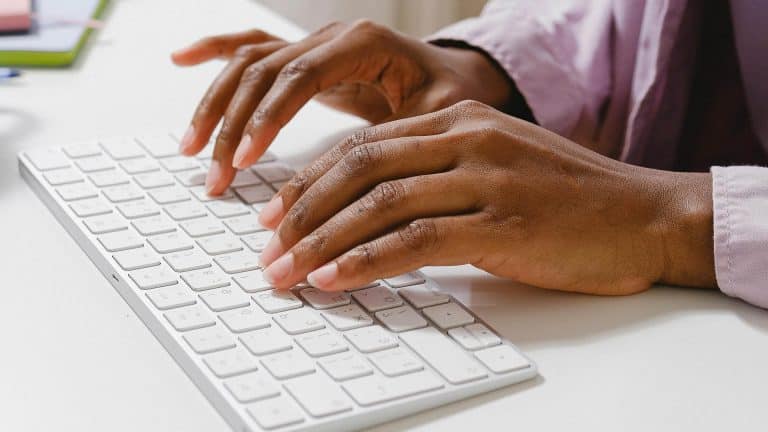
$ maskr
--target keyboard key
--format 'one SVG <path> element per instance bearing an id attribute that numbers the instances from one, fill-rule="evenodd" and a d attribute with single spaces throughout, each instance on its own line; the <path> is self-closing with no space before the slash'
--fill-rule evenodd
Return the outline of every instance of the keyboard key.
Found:
<path id="1" fill-rule="evenodd" d="M 144 290 L 173 285 L 177 284 L 178 282 L 177 276 L 165 267 L 159 266 L 134 271 L 129 273 L 129 277 L 138 285 L 140 289 Z"/>
<path id="2" fill-rule="evenodd" d="M 46 180 L 50 185 L 55 186 L 81 182 L 85 179 L 83 177 L 77 170 L 70 168 L 64 168 L 49 171 L 44 173 L 43 175 Z"/>
<path id="3" fill-rule="evenodd" d="M 450 300 L 450 296 L 429 285 L 421 284 L 419 285 L 409 286 L 398 290 L 398 293 L 416 308 L 419 309 L 440 304 L 446 303 Z"/>
<path id="4" fill-rule="evenodd" d="M 189 200 L 191 199 L 189 192 L 181 187 L 173 186 L 174 187 L 163 188 L 149 191 L 148 193 L 156 203 L 163 205 Z"/>
<path id="5" fill-rule="evenodd" d="M 271 379 L 261 373 L 252 373 L 254 372 L 232 378 L 225 381 L 224 385 L 239 402 L 244 403 L 274 397 L 280 395 L 280 389 L 274 385 Z"/>
<path id="6" fill-rule="evenodd" d="M 175 157 L 168 157 L 160 160 L 160 164 L 169 172 L 173 173 L 194 169 L 200 169 L 200 164 L 193 158 L 182 156 L 177 156 Z"/>
<path id="7" fill-rule="evenodd" d="M 459 384 L 487 377 L 485 370 L 478 362 L 439 331 L 433 327 L 428 327 L 400 334 L 399 336 L 402 341 L 428 363 L 441 375 L 452 384 Z"/>
<path id="8" fill-rule="evenodd" d="M 127 225 L 123 219 L 113 214 L 106 214 L 88 218 L 83 221 L 85 225 L 92 234 L 102 234 L 127 229 Z"/>
<path id="9" fill-rule="evenodd" d="M 218 269 L 212 267 L 201 270 L 192 271 L 184 273 L 181 277 L 189 286 L 193 291 L 201 291 L 228 286 L 230 283 L 229 277 L 224 274 Z M 244 295 L 247 301 L 247 296 Z"/>
<path id="10" fill-rule="evenodd" d="M 194 305 L 196 301 L 195 297 L 182 285 L 179 284 L 170 286 L 158 288 L 148 292 L 147 296 L 156 308 L 160 310 L 166 310 L 185 306 Z"/>
<path id="11" fill-rule="evenodd" d="M 300 291 L 301 296 L 315 309 L 327 309 L 345 305 L 351 302 L 349 294 L 342 292 L 330 292 L 322 291 L 314 287 L 310 287 Z"/>
<path id="12" fill-rule="evenodd" d="M 87 173 L 91 173 L 111 169 L 115 167 L 114 163 L 109 158 L 100 155 L 100 156 L 87 157 L 75 160 L 75 163 L 82 172 Z"/>
<path id="13" fill-rule="evenodd" d="M 145 199 L 140 199 L 142 200 L 130 201 L 116 205 L 119 212 L 126 218 L 133 219 L 141 217 L 154 216 L 159 214 L 159 208 L 149 201 Z"/>
<path id="14" fill-rule="evenodd" d="M 350 292 L 362 290 L 363 289 L 375 287 L 380 285 L 380 283 L 376 281 L 372 281 L 374 282 L 371 282 L 366 285 L 356 287 L 345 290 L 346 292 Z"/>
<path id="15" fill-rule="evenodd" d="M 139 174 L 134 176 L 134 179 L 138 185 L 144 189 L 152 189 L 162 187 L 171 186 L 175 184 L 174 179 L 169 175 L 165 173 L 161 172 L 151 172 L 147 173 Z"/>
<path id="16" fill-rule="evenodd" d="M 199 246 L 209 255 L 216 255 L 240 251 L 244 248 L 238 238 L 228 234 L 222 235 L 212 236 L 203 238 L 196 241 Z"/>
<path id="17" fill-rule="evenodd" d="M 116 169 L 108 169 L 110 170 L 101 171 L 91 174 L 88 176 L 91 182 L 97 187 L 104 187 L 120 185 L 129 183 L 129 178 L 124 174 L 120 172 Z"/>
<path id="18" fill-rule="evenodd" d="M 134 139 L 129 137 L 118 137 L 114 138 L 104 139 L 100 140 L 101 147 L 115 160 L 120 160 L 141 157 L 145 155 L 144 151 L 139 147 Z"/>
<path id="19" fill-rule="evenodd" d="M 113 257 L 123 270 L 130 271 L 159 265 L 160 261 L 154 252 L 153 252 L 147 248 L 141 247 L 143 248 L 133 249 L 115 253 Z"/>
<path id="20" fill-rule="evenodd" d="M 64 153 L 71 158 L 79 158 L 98 155 L 102 153 L 101 148 L 94 142 L 88 142 L 86 143 L 80 143 L 68 145 L 63 147 Z"/>
<path id="21" fill-rule="evenodd" d="M 313 357 L 319 357 L 343 352 L 348 350 L 347 344 L 337 335 L 326 330 L 309 333 L 296 337 L 296 342 L 304 349 L 306 353 Z"/>
<path id="22" fill-rule="evenodd" d="M 353 353 L 344 353 L 321 359 L 317 362 L 324 371 L 330 376 L 337 381 L 341 381 L 359 377 L 371 374 L 373 370 L 369 365 L 369 363 L 358 355 Z"/>
<path id="23" fill-rule="evenodd" d="M 290 349 L 292 348 L 292 340 L 280 330 L 273 328 L 266 328 L 242 334 L 239 338 L 249 351 L 258 356 L 269 354 Z"/>
<path id="24" fill-rule="evenodd" d="M 399 346 L 396 336 L 377 325 L 375 326 L 369 326 L 352 330 L 344 333 L 344 337 L 356 347 L 361 353 L 371 353 Z"/>
<path id="25" fill-rule="evenodd" d="M 321 313 L 324 317 L 332 326 L 338 330 L 343 331 L 366 326 L 373 324 L 373 320 L 358 306 L 355 304 L 348 305 L 322 311 Z"/>
<path id="26" fill-rule="evenodd" d="M 205 208 L 198 203 L 191 201 L 178 202 L 180 203 L 169 204 L 164 207 L 165 212 L 173 219 L 179 221 L 203 217 L 207 215 Z"/>
<path id="27" fill-rule="evenodd" d="M 277 158 L 275 154 L 269 151 L 266 151 L 256 163 L 258 164 L 261 163 L 273 162 L 277 160 Z"/>
<path id="28" fill-rule="evenodd" d="M 423 327 L 428 325 L 427 321 L 409 306 L 405 305 L 400 307 L 381 311 L 375 313 L 376 318 L 377 318 L 392 331 L 397 332 L 401 332 Z"/>
<path id="29" fill-rule="evenodd" d="M 252 296 L 258 305 L 266 312 L 272 314 L 302 307 L 303 303 L 291 292 L 287 290 L 279 290 L 271 289 L 271 290 L 259 293 Z"/>
<path id="30" fill-rule="evenodd" d="M 322 417 L 342 412 L 352 410 L 352 405 L 348 396 L 333 382 L 324 376 L 317 374 L 310 376 L 302 377 L 285 384 L 286 389 L 299 403 L 305 410 L 315 417 Z"/>
<path id="31" fill-rule="evenodd" d="M 488 368 L 495 373 L 501 374 L 529 367 L 531 363 L 513 348 L 508 345 L 499 345 L 475 352 L 475 356 Z"/>
<path id="32" fill-rule="evenodd" d="M 195 170 L 183 171 L 176 174 L 175 177 L 181 184 L 188 187 L 191 186 L 200 186 L 205 184 L 206 173 L 201 169 Z"/>
<path id="33" fill-rule="evenodd" d="M 293 335 L 309 332 L 311 331 L 323 329 L 325 325 L 319 316 L 313 311 L 307 308 L 301 308 L 299 309 L 283 312 L 273 316 L 273 320 L 288 334 Z"/>
<path id="34" fill-rule="evenodd" d="M 402 348 L 397 348 L 379 352 L 372 354 L 369 358 L 374 365 L 385 375 L 390 376 L 397 376 L 423 370 L 423 364 L 414 355 Z"/>
<path id="35" fill-rule="evenodd" d="M 277 397 L 261 401 L 246 409 L 251 416 L 259 425 L 262 429 L 273 429 L 303 422 L 304 418 L 299 408 L 287 398 L 283 397 Z"/>
<path id="36" fill-rule="evenodd" d="M 109 233 L 99 236 L 98 240 L 108 252 L 114 252 L 136 248 L 143 246 L 143 239 L 131 231 L 127 230 Z"/>
<path id="37" fill-rule="evenodd" d="M 210 217 L 203 217 L 182 222 L 180 225 L 187 234 L 192 237 L 199 237 L 224 233 L 225 231 L 221 222 Z"/>
<path id="38" fill-rule="evenodd" d="M 235 341 L 229 333 L 219 325 L 213 326 L 191 331 L 183 336 L 184 339 L 197 354 L 204 354 L 219 351 L 236 347 Z"/>
<path id="39" fill-rule="evenodd" d="M 179 155 L 178 150 L 178 142 L 169 135 L 167 134 L 158 134 L 154 135 L 150 135 L 139 137 L 136 141 L 151 155 L 155 158 L 161 158 Z"/>
<path id="40" fill-rule="evenodd" d="M 147 158 L 138 158 L 121 161 L 119 164 L 122 169 L 128 174 L 130 175 L 155 171 L 160 169 L 159 165 L 154 160 Z"/>
<path id="41" fill-rule="evenodd" d="M 172 269 L 177 272 L 183 272 L 210 267 L 211 265 L 206 255 L 199 251 L 193 249 L 184 251 L 177 252 L 164 256 L 165 261 L 169 264 Z"/>
<path id="42" fill-rule="evenodd" d="M 199 296 L 204 303 L 213 311 L 218 312 L 244 307 L 250 305 L 250 298 L 237 288 L 226 287 L 224 288 L 220 288 L 200 294 Z"/>
<path id="43" fill-rule="evenodd" d="M 248 215 L 226 219 L 225 218 L 224 223 L 234 234 L 239 235 L 248 234 L 260 231 L 264 231 L 266 230 L 258 221 L 256 215 L 248 214 Z"/>
<path id="44" fill-rule="evenodd" d="M 239 274 L 232 277 L 235 282 L 246 292 L 251 293 L 268 290 L 274 288 L 263 278 L 263 274 L 260 270 L 256 270 L 250 272 Z"/>
<path id="45" fill-rule="evenodd" d="M 194 244 L 184 235 L 179 232 L 175 231 L 169 233 L 152 236 L 147 239 L 151 246 L 159 253 L 163 254 L 192 249 Z"/>
<path id="46" fill-rule="evenodd" d="M 66 185 L 56 188 L 56 191 L 64 201 L 71 201 L 80 200 L 88 198 L 93 198 L 98 196 L 98 190 L 92 186 L 84 183 L 77 183 Z"/>
<path id="47" fill-rule="evenodd" d="M 247 204 L 252 204 L 258 202 L 265 202 L 270 200 L 275 193 L 273 189 L 266 185 L 262 184 L 260 185 L 255 185 L 237 188 L 235 190 L 236 194 Z"/>
<path id="48" fill-rule="evenodd" d="M 378 286 L 353 292 L 352 295 L 359 303 L 369 311 L 373 312 L 402 305 L 402 300 L 390 289 L 384 286 Z"/>
<path id="49" fill-rule="evenodd" d="M 270 327 L 271 323 L 268 315 L 264 313 L 261 309 L 255 306 L 248 306 L 220 313 L 219 317 L 232 332 L 238 333 Z"/>
<path id="50" fill-rule="evenodd" d="M 258 253 L 262 252 L 267 243 L 272 237 L 273 233 L 269 231 L 262 231 L 247 235 L 241 237 L 242 242 L 246 244 L 251 250 Z"/>
<path id="51" fill-rule="evenodd" d="M 446 329 L 470 324 L 474 322 L 474 317 L 453 301 L 445 304 L 435 306 L 423 309 L 423 313 L 432 321 L 441 328 Z"/>
<path id="52" fill-rule="evenodd" d="M 427 370 L 415 373 L 392 378 L 374 375 L 355 379 L 346 382 L 342 385 L 348 394 L 359 404 L 363 406 L 368 406 L 443 388 L 444 383 Z"/>
<path id="53" fill-rule="evenodd" d="M 111 207 L 101 198 L 96 198 L 92 199 L 82 200 L 69 204 L 70 207 L 75 214 L 80 217 L 85 217 L 103 214 L 111 213 L 112 211 Z"/>
<path id="54" fill-rule="evenodd" d="M 289 350 L 267 356 L 262 358 L 261 362 L 268 371 L 277 379 L 286 379 L 315 372 L 314 362 L 302 351 L 298 350 Z"/>
<path id="55" fill-rule="evenodd" d="M 166 217 L 161 215 L 137 219 L 131 222 L 134 228 L 143 236 L 147 236 L 172 232 L 176 230 L 176 226 Z"/>
<path id="56" fill-rule="evenodd" d="M 261 179 L 257 176 L 250 170 L 242 170 L 237 172 L 231 184 L 231 187 L 238 187 L 254 185 L 262 183 Z"/>
<path id="57" fill-rule="evenodd" d="M 166 318 L 177 331 L 186 331 L 215 325 L 216 323 L 212 315 L 201 305 L 195 305 L 169 311 L 163 314 Z"/>
<path id="58" fill-rule="evenodd" d="M 258 256 L 251 252 L 242 251 L 244 252 L 239 252 L 225 255 L 221 255 L 214 257 L 214 261 L 228 274 L 238 273 L 246 271 L 255 270 L 259 268 Z"/>
<path id="59" fill-rule="evenodd" d="M 59 149 L 51 148 L 42 148 L 38 149 L 34 149 L 26 152 L 26 156 L 34 166 L 36 168 L 41 171 L 45 171 L 53 169 L 62 168 L 70 166 L 70 162 Z"/>
<path id="60" fill-rule="evenodd" d="M 397 276 L 389 278 L 385 278 L 384 281 L 390 286 L 394 288 L 398 288 L 406 286 L 421 284 L 425 284 L 425 279 L 417 272 L 410 272 Z"/>
<path id="61" fill-rule="evenodd" d="M 189 190 L 195 198 L 202 202 L 208 202 L 220 200 L 224 200 L 229 199 L 235 197 L 231 189 L 226 189 L 222 194 L 215 196 L 208 195 L 207 189 L 203 186 L 196 186 L 189 188 Z"/>
<path id="62" fill-rule="evenodd" d="M 448 334 L 461 345 L 466 349 L 471 350 L 475 350 L 501 344 L 501 339 L 483 324 L 477 323 L 462 327 L 457 327 L 448 331 Z"/>
<path id="63" fill-rule="evenodd" d="M 114 203 L 118 203 L 127 201 L 140 199 L 144 197 L 144 192 L 134 186 L 129 184 L 130 185 L 124 185 L 114 186 L 102 189 L 102 192 L 108 200 Z"/>
<path id="64" fill-rule="evenodd" d="M 260 164 L 250 168 L 254 171 L 267 182 L 276 182 L 289 180 L 296 174 L 291 168 L 284 164 L 278 163 L 268 163 L 266 164 Z"/>
<path id="65" fill-rule="evenodd" d="M 229 349 L 205 356 L 203 360 L 208 367 L 217 377 L 224 378 L 249 372 L 254 371 L 258 369 L 258 363 L 254 357 L 243 348 L 237 347 L 233 349 Z"/>
<path id="66" fill-rule="evenodd" d="M 231 199 L 226 199 L 210 201 L 206 206 L 217 218 L 225 218 L 250 214 L 249 208 L 236 198 L 229 198 Z"/>

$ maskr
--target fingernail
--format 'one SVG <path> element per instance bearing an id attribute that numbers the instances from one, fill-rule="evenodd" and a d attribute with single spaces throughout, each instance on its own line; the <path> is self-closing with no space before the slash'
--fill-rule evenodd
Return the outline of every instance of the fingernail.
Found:
<path id="1" fill-rule="evenodd" d="M 240 169 L 248 168 L 243 164 L 246 157 L 250 150 L 251 144 L 251 137 L 248 135 L 244 135 L 241 140 L 237 148 L 233 158 L 233 167 Z"/>
<path id="2" fill-rule="evenodd" d="M 268 227 L 275 227 L 279 218 L 282 214 L 284 210 L 282 197 L 278 195 L 274 197 L 260 210 L 258 219 L 261 224 Z"/>
<path id="3" fill-rule="evenodd" d="M 338 274 L 338 264 L 335 262 L 330 262 L 308 274 L 307 281 L 313 286 L 321 289 L 330 287 L 337 278 Z"/>
<path id="4" fill-rule="evenodd" d="M 193 125 L 190 125 L 186 131 L 180 142 L 179 150 L 182 154 L 186 154 L 186 153 L 192 146 L 194 142 L 195 138 L 195 130 Z"/>
<path id="5" fill-rule="evenodd" d="M 206 191 L 209 193 L 213 190 L 217 183 L 220 181 L 222 173 L 220 162 L 216 160 L 212 160 L 210 166 L 205 182 Z"/>
<path id="6" fill-rule="evenodd" d="M 264 269 L 271 264 L 277 258 L 285 252 L 279 237 L 276 233 L 268 242 L 259 257 L 260 264 Z"/>
<path id="7" fill-rule="evenodd" d="M 293 268 L 294 260 L 293 252 L 289 252 L 276 260 L 263 272 L 263 276 L 266 281 L 273 285 L 277 284 L 289 276 Z"/>

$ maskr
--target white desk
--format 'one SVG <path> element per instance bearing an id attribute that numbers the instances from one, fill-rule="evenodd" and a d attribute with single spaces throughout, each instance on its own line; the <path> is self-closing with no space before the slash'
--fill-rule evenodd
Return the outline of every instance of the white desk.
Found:
<path id="1" fill-rule="evenodd" d="M 250 1 L 128 0 L 114 2 L 107 13 L 107 25 L 71 70 L 27 72 L 21 80 L 0 84 L 0 405 L 0 431 L 226 431 L 225 423 L 17 175 L 16 151 L 39 145 L 60 144 L 82 138 L 185 127 L 192 108 L 221 64 L 180 71 L 169 64 L 168 52 L 201 35 L 257 26 L 294 39 L 303 32 Z M 429 271 L 450 291 L 462 299 L 538 362 L 543 375 L 533 381 L 381 426 L 376 431 L 493 430 L 765 430 L 765 402 L 768 391 L 768 313 L 713 292 L 664 288 L 627 298 L 601 298 L 528 289 L 462 268 Z M 359 122 L 312 106 L 282 134 L 275 148 L 279 154 L 300 166 Z"/>

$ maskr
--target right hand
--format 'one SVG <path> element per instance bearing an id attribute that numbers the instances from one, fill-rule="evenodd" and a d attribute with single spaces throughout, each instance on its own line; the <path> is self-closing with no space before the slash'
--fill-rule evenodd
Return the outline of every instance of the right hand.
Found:
<path id="1" fill-rule="evenodd" d="M 484 55 L 474 50 L 436 46 L 398 33 L 369 21 L 359 21 L 352 24 L 333 23 L 293 44 L 258 30 L 205 38 L 173 54 L 172 59 L 177 65 L 190 66 L 215 58 L 224 58 L 230 61 L 211 85 L 194 113 L 190 126 L 181 143 L 181 153 L 188 155 L 196 154 L 207 144 L 216 125 L 223 119 L 222 127 L 216 139 L 212 164 L 205 184 L 210 194 L 220 194 L 229 186 L 236 172 L 255 163 L 285 125 L 305 103 L 314 97 L 332 107 L 362 117 L 374 124 L 432 112 L 466 99 L 474 99 L 496 107 L 504 106 L 513 90 L 506 75 Z"/>

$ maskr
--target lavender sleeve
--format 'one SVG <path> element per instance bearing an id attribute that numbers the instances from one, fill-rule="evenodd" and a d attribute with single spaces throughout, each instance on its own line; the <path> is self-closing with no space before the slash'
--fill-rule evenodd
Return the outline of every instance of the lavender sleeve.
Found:
<path id="1" fill-rule="evenodd" d="M 768 308 L 768 168 L 748 166 L 734 166 L 730 167 L 712 167 L 711 171 L 713 179 L 714 237 L 716 274 L 719 287 L 725 293 L 764 308 Z"/>
<path id="2" fill-rule="evenodd" d="M 584 117 L 596 118 L 611 89 L 610 31 L 611 25 L 611 2 L 591 2 L 587 0 L 576 0 L 565 2 L 557 0 L 490 0 L 480 16 L 461 21 L 445 28 L 426 39 L 433 42 L 458 41 L 482 50 L 490 56 L 506 71 L 529 106 L 536 120 L 542 127 L 567 137 Z"/>

